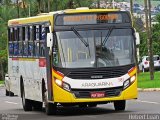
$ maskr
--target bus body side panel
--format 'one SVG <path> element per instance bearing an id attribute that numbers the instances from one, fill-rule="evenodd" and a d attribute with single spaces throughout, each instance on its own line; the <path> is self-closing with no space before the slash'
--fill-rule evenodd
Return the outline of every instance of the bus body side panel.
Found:
<path id="1" fill-rule="evenodd" d="M 46 59 L 43 55 L 43 57 L 37 56 L 27 56 L 21 55 L 23 56 L 16 56 L 13 62 L 12 58 L 13 59 L 12 57 L 8 59 L 8 71 L 11 81 L 10 85 L 11 87 L 11 91 L 12 91 L 20 96 L 20 78 L 22 75 L 24 87 L 25 93 L 25 98 L 37 101 L 42 101 L 42 80 L 43 78 L 46 82 L 46 88 L 47 86 L 47 82 Z M 41 25 L 45 25 L 49 22 L 53 24 L 53 15 L 41 15 L 43 16 L 38 16 L 27 18 L 10 20 L 8 23 L 8 26 L 11 27 L 21 27 L 28 26 Z M 41 65 L 43 66 L 39 65 L 43 62 L 45 63 L 45 66 Z M 26 41 L 26 42 L 28 41 L 24 40 L 22 41 Z M 46 45 L 45 48 L 43 49 L 46 49 Z"/>
<path id="2" fill-rule="evenodd" d="M 18 83 L 19 77 L 18 79 L 19 73 L 19 62 L 17 58 L 9 58 L 8 61 L 8 70 L 9 78 L 10 84 L 9 82 L 10 90 L 10 91 L 14 93 L 14 95 L 18 95 L 19 93 L 19 81 Z"/>

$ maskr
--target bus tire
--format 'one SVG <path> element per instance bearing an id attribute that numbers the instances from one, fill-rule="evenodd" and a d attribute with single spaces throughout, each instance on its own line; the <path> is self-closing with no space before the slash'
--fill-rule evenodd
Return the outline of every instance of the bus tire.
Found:
<path id="1" fill-rule="evenodd" d="M 119 101 L 114 101 L 114 107 L 116 111 L 124 111 L 125 110 L 126 102 L 125 100 L 117 100 Z"/>
<path id="2" fill-rule="evenodd" d="M 43 110 L 42 109 L 42 102 L 37 101 L 33 101 L 33 106 L 34 110 L 39 111 Z"/>
<path id="3" fill-rule="evenodd" d="M 79 104 L 79 108 L 87 108 L 87 104 Z"/>
<path id="4" fill-rule="evenodd" d="M 22 84 L 21 89 L 22 87 L 21 91 L 22 95 L 22 103 L 24 111 L 32 111 L 32 103 L 34 103 L 30 100 L 25 98 L 25 93 L 23 83 Z"/>
<path id="5" fill-rule="evenodd" d="M 46 93 L 47 94 L 46 92 L 44 96 L 46 97 L 43 98 L 45 107 L 45 111 L 47 115 L 52 115 L 56 114 L 57 110 L 57 104 L 55 103 L 49 103 L 47 97 Z"/>
<path id="6" fill-rule="evenodd" d="M 9 96 L 12 96 L 10 97 L 14 96 L 14 93 L 10 91 L 9 92 Z"/>
<path id="7" fill-rule="evenodd" d="M 45 105 L 45 111 L 47 115 L 55 115 L 57 112 L 57 105 L 54 103 L 47 103 L 47 105 Z"/>
<path id="8" fill-rule="evenodd" d="M 9 96 L 9 92 L 10 91 L 6 90 L 6 96 Z"/>
<path id="9" fill-rule="evenodd" d="M 92 103 L 88 104 L 88 107 L 97 107 L 97 104 L 95 103 Z"/>
<path id="10" fill-rule="evenodd" d="M 43 79 L 42 84 L 42 94 L 43 102 L 45 106 L 45 111 L 47 115 L 52 115 L 56 114 L 57 110 L 57 104 L 55 103 L 50 103 L 48 102 L 47 91 L 45 87 L 45 83 Z"/>

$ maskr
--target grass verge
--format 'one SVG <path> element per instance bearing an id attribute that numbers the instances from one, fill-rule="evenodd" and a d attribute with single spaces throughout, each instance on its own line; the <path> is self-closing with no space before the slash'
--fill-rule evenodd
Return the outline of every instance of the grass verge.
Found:
<path id="1" fill-rule="evenodd" d="M 148 72 L 144 72 L 146 73 L 139 73 L 138 76 L 138 88 L 160 88 L 160 72 L 155 72 L 154 76 L 154 80 L 150 80 L 150 73 Z"/>
<path id="2" fill-rule="evenodd" d="M 4 81 L 2 80 L 0 80 L 0 84 L 4 84 Z"/>

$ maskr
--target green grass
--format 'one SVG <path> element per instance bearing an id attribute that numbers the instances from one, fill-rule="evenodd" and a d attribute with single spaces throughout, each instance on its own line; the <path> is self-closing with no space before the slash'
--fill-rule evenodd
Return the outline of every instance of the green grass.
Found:
<path id="1" fill-rule="evenodd" d="M 139 73 L 138 76 L 138 88 L 160 88 L 160 72 L 155 72 L 154 76 L 154 80 L 150 80 L 150 73 L 148 72 L 144 72 L 146 73 Z"/>
<path id="2" fill-rule="evenodd" d="M 4 84 L 4 81 L 2 80 L 0 80 L 0 84 Z"/>

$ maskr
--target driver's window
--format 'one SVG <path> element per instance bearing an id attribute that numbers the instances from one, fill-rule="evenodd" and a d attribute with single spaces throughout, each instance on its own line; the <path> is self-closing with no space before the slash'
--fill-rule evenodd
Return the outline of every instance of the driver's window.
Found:
<path id="1" fill-rule="evenodd" d="M 52 49 L 53 53 L 52 52 L 53 56 L 53 60 L 52 58 L 54 66 L 56 66 L 60 67 L 61 66 L 61 62 L 59 56 L 60 58 L 58 47 L 58 43 L 56 38 L 56 34 L 54 32 L 53 37 L 54 41 L 53 39 L 54 43 L 53 41 L 53 49 L 52 47 L 53 51 Z"/>

